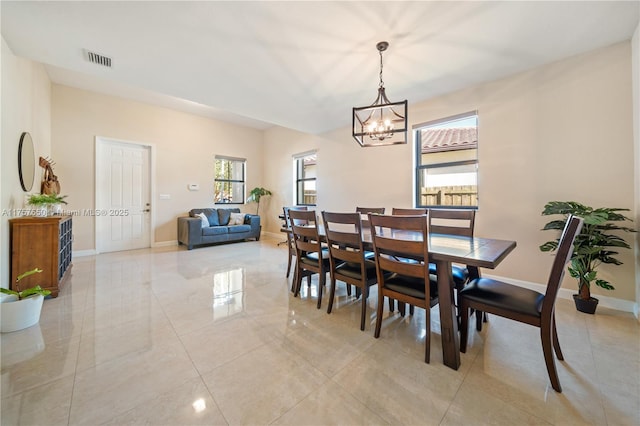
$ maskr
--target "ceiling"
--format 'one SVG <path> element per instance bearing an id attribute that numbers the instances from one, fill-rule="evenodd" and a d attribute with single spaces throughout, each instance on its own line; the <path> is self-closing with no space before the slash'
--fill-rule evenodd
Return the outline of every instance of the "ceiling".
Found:
<path id="1" fill-rule="evenodd" d="M 371 104 L 377 95 L 379 59 L 375 44 L 384 39 L 391 45 L 384 55 L 384 80 L 387 94 L 392 101 L 409 100 L 409 111 L 412 103 L 535 67 L 556 60 L 630 39 L 639 22 L 640 1 L 501 2 L 403 1 L 280 2 L 150 1 L 136 2 L 1 1 L 1 34 L 14 54 L 43 63 L 53 83 L 97 91 L 263 129 L 277 125 L 315 134 L 351 125 L 351 107 Z M 111 69 L 88 62 L 86 50 L 112 57 Z"/>

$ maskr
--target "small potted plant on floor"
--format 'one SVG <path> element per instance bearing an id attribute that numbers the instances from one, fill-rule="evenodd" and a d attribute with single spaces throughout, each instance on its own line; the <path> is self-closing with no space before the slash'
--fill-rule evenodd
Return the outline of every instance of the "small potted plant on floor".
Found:
<path id="1" fill-rule="evenodd" d="M 265 196 L 272 195 L 271 191 L 261 187 L 256 187 L 250 191 L 249 195 L 246 201 L 249 202 L 257 202 L 256 215 L 260 214 L 259 213 L 259 208 L 261 197 Z"/>
<path id="2" fill-rule="evenodd" d="M 574 251 L 568 269 L 570 275 L 578 280 L 578 294 L 573 295 L 578 311 L 594 314 L 599 300 L 590 296 L 590 286 L 594 284 L 609 291 L 615 288 L 611 283 L 597 277 L 597 267 L 603 263 L 617 265 L 623 264 L 615 256 L 618 248 L 630 248 L 629 244 L 620 236 L 611 231 L 637 232 L 631 228 L 617 225 L 613 222 L 632 220 L 618 212 L 623 211 L 629 211 L 629 209 L 615 208 L 594 208 L 571 201 L 567 202 L 553 201 L 545 205 L 542 215 L 564 215 L 563 219 L 554 220 L 546 224 L 542 230 L 563 230 L 569 214 L 584 218 L 584 224 L 581 232 L 576 238 L 574 244 Z M 540 247 L 541 251 L 555 251 L 558 246 L 558 239 L 544 243 Z"/>
<path id="3" fill-rule="evenodd" d="M 48 290 L 42 289 L 39 285 L 28 289 L 20 290 L 20 280 L 26 277 L 38 273 L 42 273 L 41 269 L 36 268 L 18 276 L 16 280 L 15 290 L 0 288 L 0 328 L 1 332 L 11 332 L 19 330 L 35 325 L 39 320 L 44 298 L 52 293 Z"/>

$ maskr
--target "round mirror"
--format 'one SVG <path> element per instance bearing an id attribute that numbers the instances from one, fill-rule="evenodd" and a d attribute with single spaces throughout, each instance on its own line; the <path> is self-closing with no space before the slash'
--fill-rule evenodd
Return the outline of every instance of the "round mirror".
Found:
<path id="1" fill-rule="evenodd" d="M 20 138 L 18 154 L 18 166 L 20 182 L 23 190 L 27 192 L 31 190 L 34 182 L 35 166 L 35 153 L 32 138 L 28 132 L 23 132 Z"/>

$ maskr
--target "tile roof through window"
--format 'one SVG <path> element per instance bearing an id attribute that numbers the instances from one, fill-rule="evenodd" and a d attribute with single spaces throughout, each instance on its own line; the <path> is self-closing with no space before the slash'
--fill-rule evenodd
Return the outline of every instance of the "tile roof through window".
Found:
<path id="1" fill-rule="evenodd" d="M 441 128 L 425 129 L 421 131 L 422 145 L 422 153 L 450 151 L 477 148 L 477 127 L 458 127 L 456 128 Z"/>

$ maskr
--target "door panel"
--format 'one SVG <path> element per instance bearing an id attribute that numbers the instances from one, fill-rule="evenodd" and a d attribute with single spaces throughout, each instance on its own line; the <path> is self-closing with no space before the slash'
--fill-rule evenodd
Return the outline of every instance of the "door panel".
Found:
<path id="1" fill-rule="evenodd" d="M 96 211 L 97 247 L 99 252 L 126 250 L 150 247 L 150 178 L 149 173 L 150 149 L 146 146 L 103 139 L 98 139 L 98 146 L 96 198 L 97 207 Z"/>

